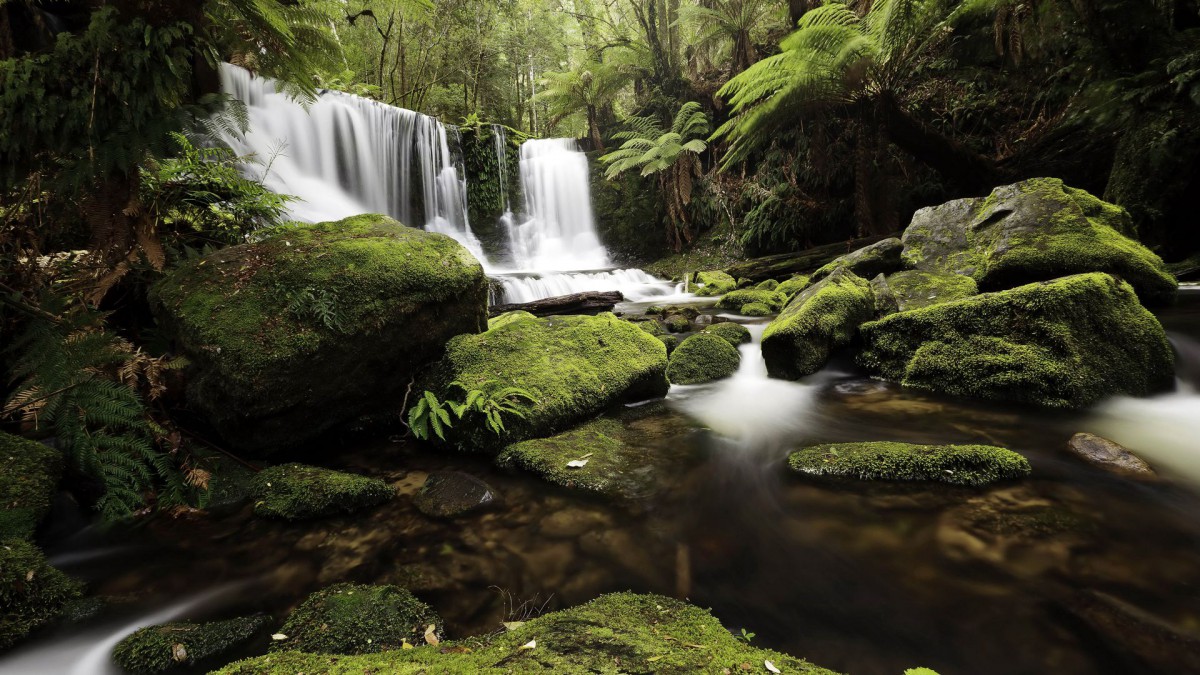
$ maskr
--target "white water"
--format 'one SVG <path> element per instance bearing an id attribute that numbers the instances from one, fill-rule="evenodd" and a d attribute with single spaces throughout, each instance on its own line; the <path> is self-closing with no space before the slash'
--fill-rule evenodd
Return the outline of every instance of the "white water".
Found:
<path id="1" fill-rule="evenodd" d="M 257 172 L 270 190 L 300 197 L 290 208 L 292 218 L 307 222 L 329 221 L 369 212 L 383 213 L 409 225 L 419 222 L 418 207 L 422 210 L 425 229 L 449 235 L 459 241 L 481 261 L 486 259 L 468 221 L 466 184 L 460 162 L 451 151 L 451 140 L 457 145 L 457 130 L 447 128 L 435 118 L 350 95 L 330 91 L 322 93 L 307 109 L 277 89 L 273 80 L 254 76 L 238 67 L 223 63 L 221 70 L 223 90 L 246 104 L 250 127 L 244 135 L 227 134 L 221 139 L 239 155 L 253 155 L 258 161 Z M 419 181 L 420 201 L 416 202 Z"/>

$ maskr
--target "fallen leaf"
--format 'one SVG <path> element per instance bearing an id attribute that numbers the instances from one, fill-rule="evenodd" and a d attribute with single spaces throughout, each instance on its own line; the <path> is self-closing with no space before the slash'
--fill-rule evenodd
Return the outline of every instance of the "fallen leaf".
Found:
<path id="1" fill-rule="evenodd" d="M 647 662 L 655 662 L 659 660 L 664 656 L 660 655 L 658 656 L 651 657 L 647 659 Z"/>
<path id="2" fill-rule="evenodd" d="M 408 642 L 406 638 L 402 640 L 401 650 L 409 650 L 414 648 L 414 646 Z"/>
<path id="3" fill-rule="evenodd" d="M 766 668 L 769 672 L 778 674 L 782 672 L 769 660 L 765 660 L 764 664 Z"/>
<path id="4" fill-rule="evenodd" d="M 514 631 L 522 627 L 526 623 L 523 621 L 516 621 L 512 622 L 502 622 L 502 624 L 507 631 Z"/>
<path id="5" fill-rule="evenodd" d="M 280 633 L 276 633 L 271 636 L 273 640 L 279 641 L 288 639 L 287 635 Z"/>
<path id="6" fill-rule="evenodd" d="M 428 625 L 424 634 L 424 639 L 428 645 L 438 645 L 440 641 L 435 632 L 436 626 L 433 624 Z"/>
<path id="7" fill-rule="evenodd" d="M 585 459 L 580 460 L 573 460 L 567 463 L 567 468 L 581 468 L 587 465 L 589 460 Z"/>
<path id="8" fill-rule="evenodd" d="M 520 647 L 518 651 L 524 650 L 528 650 L 536 648 L 536 639 L 534 639 L 525 644 Z"/>
<path id="9" fill-rule="evenodd" d="M 32 582 L 35 576 L 35 571 L 33 570 L 29 570 L 31 571 L 28 571 L 25 577 L 25 581 L 28 582 Z"/>
<path id="10" fill-rule="evenodd" d="M 184 645 L 180 643 L 176 643 L 172 645 L 172 657 L 175 662 L 184 662 L 188 660 L 188 654 Z"/>

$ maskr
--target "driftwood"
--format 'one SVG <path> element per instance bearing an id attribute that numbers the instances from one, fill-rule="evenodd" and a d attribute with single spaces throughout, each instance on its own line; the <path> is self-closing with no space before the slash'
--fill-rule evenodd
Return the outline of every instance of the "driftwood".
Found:
<path id="1" fill-rule="evenodd" d="M 624 301 L 624 296 L 618 291 L 608 291 L 604 292 L 585 292 L 542 299 L 527 303 L 502 304 L 489 307 L 489 316 L 494 316 L 513 311 L 522 310 L 538 316 L 573 314 L 595 314 L 612 310 L 616 303 Z"/>
<path id="2" fill-rule="evenodd" d="M 784 279 L 798 273 L 811 272 L 841 256 L 895 235 L 881 235 L 814 247 L 800 252 L 776 255 L 752 259 L 734 265 L 724 270 L 736 279 L 747 278 L 759 283 L 768 279 Z"/>

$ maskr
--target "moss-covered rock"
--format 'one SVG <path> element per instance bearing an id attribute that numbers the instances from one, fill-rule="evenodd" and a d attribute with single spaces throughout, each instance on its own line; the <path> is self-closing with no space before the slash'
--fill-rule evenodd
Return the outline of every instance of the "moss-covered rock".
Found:
<path id="1" fill-rule="evenodd" d="M 725 294 L 717 304 L 718 308 L 736 311 L 741 311 L 744 305 L 755 303 L 765 305 L 773 311 L 780 311 L 787 302 L 787 296 L 776 291 L 758 290 L 738 290 Z"/>
<path id="2" fill-rule="evenodd" d="M 63 470 L 63 459 L 60 452 L 43 444 L 6 433 L 0 431 L 0 541 L 11 537 L 30 538 L 41 520 L 49 510 L 52 498 Z"/>
<path id="3" fill-rule="evenodd" d="M 674 335 L 658 335 L 657 338 L 663 343 L 666 348 L 668 356 L 677 348 L 680 342 L 678 337 Z"/>
<path id="4" fill-rule="evenodd" d="M 905 311 L 966 298 L 978 294 L 977 283 L 970 277 L 963 275 L 913 270 L 908 270 L 885 276 L 880 275 L 871 280 L 871 286 L 875 297 L 876 313 L 881 316 L 899 311 Z"/>
<path id="5" fill-rule="evenodd" d="M 514 630 L 456 643 L 347 658 L 289 652 L 238 662 L 220 671 L 220 675 L 347 674 L 375 673 L 411 674 L 432 672 L 459 675 L 482 673 L 702 673 L 743 672 L 746 664 L 758 672 L 767 672 L 764 663 L 770 661 L 780 672 L 813 675 L 834 675 L 829 671 L 783 653 L 757 648 L 736 638 L 707 611 L 664 596 L 615 593 L 574 608 L 553 612 L 528 621 Z"/>
<path id="6" fill-rule="evenodd" d="M 811 283 L 810 276 L 801 274 L 791 277 L 778 285 L 775 290 L 786 295 L 789 299 L 799 292 L 808 287 Z"/>
<path id="7" fill-rule="evenodd" d="M 727 273 L 720 271 L 705 271 L 694 274 L 693 282 L 702 286 L 694 291 L 697 296 L 713 296 L 722 295 L 737 288 L 737 281 Z"/>
<path id="8" fill-rule="evenodd" d="M 999 447 L 980 445 L 920 445 L 892 442 L 865 442 L 820 445 L 802 449 L 791 454 L 788 460 L 789 467 L 795 472 L 816 478 L 903 482 L 913 481 L 938 482 L 969 486 L 981 486 L 1004 480 L 1018 479 L 1032 472 L 1028 461 L 1019 454 Z"/>
<path id="9" fill-rule="evenodd" d="M 344 583 L 334 585 L 310 595 L 291 613 L 280 631 L 287 638 L 272 641 L 272 651 L 294 650 L 314 653 L 351 655 L 400 650 L 405 643 L 413 646 L 425 644 L 425 633 L 431 625 L 436 636 L 441 637 L 442 621 L 432 609 L 405 589 L 394 585 L 367 585 Z"/>
<path id="10" fill-rule="evenodd" d="M 418 367 L 438 357 L 448 339 L 461 333 L 477 333 L 486 326 L 487 287 L 482 268 L 466 249 L 449 237 L 404 226 L 384 216 L 364 215 L 333 223 L 297 227 L 255 243 L 229 247 L 179 266 L 151 289 L 151 300 L 160 323 L 192 362 L 187 389 L 189 402 L 231 443 L 242 449 L 269 451 L 315 438 L 321 432 L 366 414 L 393 410 Z"/>
<path id="11" fill-rule="evenodd" d="M 1141 396 L 1170 388 L 1174 379 L 1172 351 L 1158 319 L 1141 306 L 1129 285 L 1104 273 L 1073 276 L 895 314 L 861 327 L 866 349 L 860 354 L 859 363 L 882 377 L 913 387 L 953 394 L 1063 408 L 1081 408 L 1113 395 Z"/>
<path id="12" fill-rule="evenodd" d="M 741 310 L 742 315 L 750 317 L 764 317 L 769 316 L 777 311 L 765 304 L 756 302 L 744 305 Z"/>
<path id="13" fill-rule="evenodd" d="M 667 357 L 665 344 L 641 329 L 608 313 L 592 316 L 561 316 L 520 319 L 478 335 L 460 335 L 449 342 L 444 358 L 434 367 L 420 387 L 434 392 L 441 398 L 462 393 L 450 391 L 450 384 L 456 380 L 468 387 L 491 391 L 516 386 L 530 393 L 538 402 L 516 402 L 524 417 L 505 416 L 505 430 L 498 436 L 470 416 L 455 421 L 450 438 L 463 445 L 480 449 L 495 448 L 524 439 L 550 435 L 601 412 L 613 403 L 665 395 L 668 385 L 665 376 Z"/>
<path id="14" fill-rule="evenodd" d="M 293 463 L 269 467 L 256 476 L 252 485 L 252 497 L 254 501 L 254 513 L 259 516 L 289 520 L 298 520 L 353 512 L 389 501 L 395 496 L 395 489 L 387 483 L 378 479 Z"/>
<path id="15" fill-rule="evenodd" d="M 649 334 L 655 336 L 661 336 L 666 334 L 667 332 L 662 323 L 657 319 L 630 321 L 640 329 Z"/>
<path id="16" fill-rule="evenodd" d="M 490 330 L 502 327 L 514 321 L 525 319 L 536 318 L 534 314 L 523 310 L 516 310 L 499 315 L 488 320 L 487 329 Z"/>
<path id="17" fill-rule="evenodd" d="M 82 588 L 81 584 L 48 564 L 42 552 L 33 544 L 18 538 L 0 539 L 0 652 L 4 651 L 33 631 L 59 618 L 69 603 L 80 597 Z"/>
<path id="18" fill-rule="evenodd" d="M 667 370 L 667 377 L 672 384 L 698 384 L 728 377 L 737 371 L 740 361 L 740 354 L 726 339 L 717 335 L 702 332 L 686 339 L 672 352 Z"/>
<path id="19" fill-rule="evenodd" d="M 772 291 L 776 290 L 780 283 L 779 281 L 772 279 L 768 279 L 756 285 L 755 290 Z"/>
<path id="20" fill-rule="evenodd" d="M 148 675 L 194 664 L 225 653 L 249 640 L 267 625 L 269 617 L 259 615 L 205 623 L 176 622 L 142 628 L 120 641 L 112 651 L 113 660 L 125 671 L 137 675 Z"/>
<path id="21" fill-rule="evenodd" d="M 1170 302 L 1178 286 L 1157 255 L 1112 227 L 1125 221 L 1117 207 L 1101 202 L 1085 192 L 1068 188 L 1058 179 L 1040 178 L 996 188 L 988 198 L 958 200 L 918 211 L 903 236 L 905 262 L 918 269 L 963 274 L 973 277 L 984 291 L 1004 289 L 1035 281 L 1088 272 L 1108 272 L 1127 280 L 1145 303 Z"/>
<path id="22" fill-rule="evenodd" d="M 508 446 L 497 456 L 496 463 L 501 467 L 523 469 L 537 474 L 547 481 L 564 487 L 611 496 L 622 495 L 626 481 L 639 479 L 635 472 L 643 463 L 638 461 L 631 462 L 626 455 L 628 448 L 620 438 L 622 430 L 621 424 L 614 420 L 601 419 L 587 423 L 575 429 L 548 438 L 527 440 Z M 585 462 L 583 466 L 569 467 L 572 461 Z"/>
<path id="23" fill-rule="evenodd" d="M 874 318 L 874 299 L 868 282 L 846 270 L 838 269 L 824 279 L 794 296 L 778 317 L 769 324 L 764 333 L 762 349 L 769 375 L 776 378 L 795 379 L 814 373 L 825 365 L 834 351 L 850 344 L 857 335 L 859 325 Z"/>
<path id="24" fill-rule="evenodd" d="M 734 347 L 750 342 L 752 338 L 751 334 L 748 328 L 736 322 L 723 322 L 710 325 L 701 332 L 703 333 L 716 335 L 726 340 Z"/>
<path id="25" fill-rule="evenodd" d="M 901 253 L 904 247 L 900 239 L 892 237 L 875 243 L 842 256 L 816 270 L 811 277 L 812 282 L 817 282 L 839 269 L 845 269 L 861 277 L 869 279 L 879 274 L 890 274 L 903 269 L 904 264 L 901 258 Z"/>
<path id="26" fill-rule="evenodd" d="M 683 314 L 673 314 L 666 317 L 663 322 L 668 331 L 675 333 L 689 332 L 691 326 L 689 317 Z"/>

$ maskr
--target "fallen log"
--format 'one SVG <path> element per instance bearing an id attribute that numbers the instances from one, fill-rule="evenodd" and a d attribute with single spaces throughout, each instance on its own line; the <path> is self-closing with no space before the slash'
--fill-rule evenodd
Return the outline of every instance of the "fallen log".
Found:
<path id="1" fill-rule="evenodd" d="M 618 291 L 608 291 L 604 292 L 585 292 L 541 299 L 532 302 L 495 305 L 489 306 L 489 316 L 495 316 L 513 311 L 522 310 L 538 316 L 573 314 L 596 314 L 612 310 L 616 304 L 624 300 L 623 294 Z"/>
<path id="2" fill-rule="evenodd" d="M 768 256 L 744 261 L 727 268 L 725 272 L 736 279 L 747 278 L 757 282 L 773 279 L 783 280 L 795 274 L 813 271 L 838 257 L 895 235 L 879 235 L 814 247 L 800 252 Z"/>

